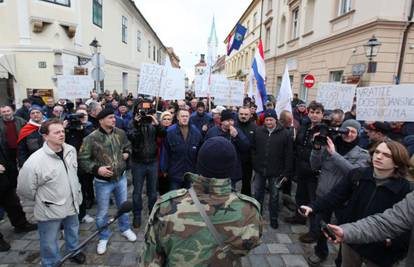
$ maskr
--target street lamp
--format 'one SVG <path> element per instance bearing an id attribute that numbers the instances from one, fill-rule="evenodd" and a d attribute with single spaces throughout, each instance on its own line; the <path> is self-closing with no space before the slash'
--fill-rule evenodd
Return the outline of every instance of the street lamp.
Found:
<path id="1" fill-rule="evenodd" d="M 96 67 L 92 69 L 92 78 L 95 80 L 96 84 L 96 90 L 99 94 L 101 91 L 101 82 L 104 78 L 104 72 L 102 68 L 104 64 L 104 59 L 101 55 L 101 46 L 95 37 L 94 39 L 89 45 L 91 50 L 92 56 L 92 64 Z"/>
<path id="2" fill-rule="evenodd" d="M 101 47 L 101 46 L 95 37 L 94 40 L 89 44 L 91 51 L 92 54 L 100 53 Z"/>
<path id="3" fill-rule="evenodd" d="M 368 68 L 367 72 L 370 73 L 374 73 L 376 72 L 377 62 L 373 61 L 372 62 L 373 58 L 377 56 L 381 44 L 374 35 L 373 35 L 364 46 L 366 57 L 367 57 L 369 61 L 368 64 Z"/>

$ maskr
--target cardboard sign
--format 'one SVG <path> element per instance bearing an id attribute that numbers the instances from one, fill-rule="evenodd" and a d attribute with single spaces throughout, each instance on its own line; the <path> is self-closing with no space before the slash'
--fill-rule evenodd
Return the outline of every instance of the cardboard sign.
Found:
<path id="1" fill-rule="evenodd" d="M 355 94 L 356 85 L 343 84 L 337 83 L 320 83 L 319 86 L 316 100 L 324 105 L 324 108 L 328 110 L 341 109 L 345 112 L 350 111 L 352 107 Z"/>
<path id="2" fill-rule="evenodd" d="M 356 114 L 357 120 L 372 121 L 397 121 L 414 122 L 414 84 L 406 84 L 402 85 L 389 85 L 357 88 L 357 105 Z"/>
<path id="3" fill-rule="evenodd" d="M 161 81 L 161 86 L 159 95 L 165 100 L 178 100 L 185 99 L 185 73 L 180 69 L 165 67 Z"/>
<path id="4" fill-rule="evenodd" d="M 160 89 L 161 83 L 161 76 L 163 72 L 164 68 L 164 66 L 153 64 L 147 64 L 145 63 L 141 65 L 141 67 L 140 78 L 138 90 L 138 94 L 143 94 L 153 96 L 159 96 Z"/>
<path id="5" fill-rule="evenodd" d="M 208 97 L 209 90 L 208 85 L 208 78 L 210 78 L 206 75 L 197 75 L 194 80 L 195 94 L 196 97 Z"/>
<path id="6" fill-rule="evenodd" d="M 79 75 L 62 75 L 57 77 L 58 98 L 68 99 L 72 100 L 76 98 L 90 98 L 90 93 L 94 87 L 94 82 L 89 76 Z"/>
<path id="7" fill-rule="evenodd" d="M 237 106 L 242 106 L 244 98 L 244 86 L 245 88 L 244 82 L 239 81 L 235 80 L 229 80 L 223 75 L 213 75 L 211 81 L 211 94 L 214 98 L 214 105 Z"/>

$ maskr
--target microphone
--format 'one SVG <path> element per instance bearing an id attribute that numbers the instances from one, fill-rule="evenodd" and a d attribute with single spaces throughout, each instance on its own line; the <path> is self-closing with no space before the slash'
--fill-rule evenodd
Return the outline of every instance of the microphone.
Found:
<path id="1" fill-rule="evenodd" d="M 123 202 L 117 212 L 117 215 L 115 216 L 116 220 L 118 218 L 125 213 L 128 213 L 132 211 L 133 207 L 133 206 L 132 202 L 128 201 L 124 201 L 126 202 Z"/>

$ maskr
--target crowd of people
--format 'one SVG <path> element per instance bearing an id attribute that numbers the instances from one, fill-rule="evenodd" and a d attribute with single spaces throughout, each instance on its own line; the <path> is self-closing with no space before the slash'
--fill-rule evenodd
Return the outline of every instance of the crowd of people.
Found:
<path id="1" fill-rule="evenodd" d="M 73 251 L 79 243 L 79 223 L 95 223 L 100 232 L 96 252 L 100 255 L 106 252 L 111 233 L 108 227 L 108 211 L 113 194 L 115 203 L 119 208 L 128 198 L 127 172 L 131 170 L 132 182 L 133 217 L 131 226 L 128 214 L 123 214 L 118 221 L 119 231 L 130 243 L 137 240 L 134 230 L 148 223 L 143 221 L 143 188 L 145 183 L 148 209 L 151 213 L 146 230 L 144 251 L 141 260 L 142 266 L 179 266 L 187 254 L 192 256 L 190 266 L 230 266 L 259 244 L 262 233 L 264 210 L 269 209 L 269 224 L 274 230 L 279 228 L 279 201 L 294 213 L 284 219 L 288 224 L 309 224 L 309 231 L 298 238 L 305 243 L 316 243 L 314 254 L 307 259 L 311 266 L 318 266 L 330 255 L 326 237 L 320 226 L 333 220 L 338 224 L 358 222 L 341 226 L 329 225 L 337 237 L 337 241 L 345 241 L 336 260 L 337 266 L 393 266 L 406 257 L 410 241 L 409 235 L 414 217 L 411 188 L 409 180 L 413 171 L 411 158 L 414 152 L 414 122 L 357 122 L 355 105 L 347 112 L 340 110 L 325 110 L 322 104 L 314 101 L 307 105 L 295 94 L 292 104 L 292 112 L 286 110 L 276 115 L 274 102 L 267 102 L 259 114 L 253 99 L 246 97 L 242 107 L 216 106 L 206 98 L 200 99 L 188 91 L 184 100 L 171 101 L 131 94 L 124 96 L 107 91 L 101 95 L 93 91 L 89 99 L 77 99 L 74 103 L 66 99 L 42 98 L 35 89 L 32 94 L 16 111 L 12 105 L 0 106 L 0 207 L 5 210 L 16 232 L 39 231 L 42 266 L 52 266 L 60 260 L 58 241 L 60 229 L 64 229 L 66 251 Z M 79 252 L 69 259 L 78 264 L 85 263 L 85 254 Z M 0 252 L 11 248 L 0 233 Z M 370 228 L 373 223 L 373 237 L 357 230 L 363 228 Z M 96 217 L 91 217 L 86 211 L 96 204 Z M 401 222 L 392 219 L 394 214 L 407 217 Z M 269 203 L 265 204 L 265 196 L 268 191 Z M 386 211 L 385 215 L 368 216 Z M 295 203 L 287 201 L 292 195 Z"/>

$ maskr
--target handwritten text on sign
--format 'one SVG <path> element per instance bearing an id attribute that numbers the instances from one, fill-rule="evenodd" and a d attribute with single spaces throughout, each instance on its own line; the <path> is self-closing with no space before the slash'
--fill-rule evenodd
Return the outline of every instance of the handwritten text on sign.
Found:
<path id="1" fill-rule="evenodd" d="M 357 120 L 374 121 L 414 121 L 414 84 L 405 84 L 403 85 L 389 85 L 357 88 Z"/>
<path id="2" fill-rule="evenodd" d="M 161 81 L 161 86 L 159 95 L 165 100 L 178 100 L 185 99 L 185 76 L 184 72 L 180 69 L 170 68 L 172 67 L 165 67 Z"/>
<path id="3" fill-rule="evenodd" d="M 317 101 L 322 103 L 325 109 L 331 110 L 336 109 L 341 109 L 346 112 L 351 110 L 353 103 L 353 97 L 354 99 L 356 85 L 351 85 L 335 83 L 320 83 L 318 90 L 317 97 Z"/>
<path id="4" fill-rule="evenodd" d="M 164 67 L 164 66 L 153 64 L 142 64 L 141 68 L 139 85 L 138 89 L 138 93 L 153 96 L 158 96 L 159 94 L 161 81 L 161 77 Z"/>
<path id="5" fill-rule="evenodd" d="M 92 79 L 88 76 L 80 75 L 61 75 L 63 76 L 58 76 L 57 81 L 58 97 L 65 99 L 70 99 L 72 100 L 76 98 L 90 98 L 90 93 L 94 87 L 94 83 Z"/>

